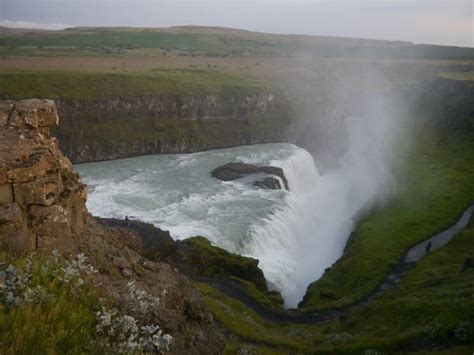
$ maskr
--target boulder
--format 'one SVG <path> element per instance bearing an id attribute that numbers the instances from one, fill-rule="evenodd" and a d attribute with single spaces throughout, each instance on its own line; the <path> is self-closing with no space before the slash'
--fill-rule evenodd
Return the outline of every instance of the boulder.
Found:
<path id="1" fill-rule="evenodd" d="M 277 176 L 281 178 L 284 184 L 285 189 L 289 190 L 288 182 L 282 168 L 270 166 L 260 166 L 239 162 L 233 162 L 224 165 L 212 170 L 211 175 L 216 178 L 223 181 L 229 181 L 236 180 L 250 174 L 264 173 L 269 175 L 273 175 Z"/>
<path id="2" fill-rule="evenodd" d="M 9 124 L 15 127 L 19 128 L 24 125 L 31 129 L 35 129 L 48 128 L 48 129 L 41 132 L 48 132 L 49 136 L 49 129 L 51 127 L 59 125 L 59 119 L 57 109 L 53 100 L 30 99 L 28 100 L 24 100 L 18 101 L 14 108 L 14 110 L 10 115 Z"/>

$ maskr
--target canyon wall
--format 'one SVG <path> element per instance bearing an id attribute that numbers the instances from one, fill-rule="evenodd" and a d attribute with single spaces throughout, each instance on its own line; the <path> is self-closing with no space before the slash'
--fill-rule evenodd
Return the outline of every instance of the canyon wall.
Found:
<path id="1" fill-rule="evenodd" d="M 184 153 L 249 144 L 277 142 L 289 142 L 305 148 L 313 155 L 322 169 L 333 166 L 345 152 L 347 140 L 345 129 L 345 117 L 367 115 L 375 112 L 367 112 L 367 102 L 373 101 L 373 85 L 365 84 L 356 87 L 339 83 L 332 88 L 327 88 L 327 80 L 322 82 L 316 81 L 306 91 L 300 87 L 295 92 L 274 89 L 244 90 L 219 90 L 215 92 L 162 94 L 134 96 L 114 96 L 105 94 L 98 99 L 82 99 L 64 98 L 56 100 L 62 121 L 60 126 L 53 131 L 61 142 L 61 148 L 73 163 L 78 163 L 122 158 L 148 154 L 167 154 Z M 465 82 L 441 78 L 437 78 L 412 84 L 389 85 L 376 91 L 379 100 L 391 100 L 389 104 L 381 103 L 380 107 L 390 106 L 405 115 L 414 115 L 418 111 L 433 116 L 449 110 L 449 116 L 469 116 L 470 104 L 469 97 L 472 92 L 472 86 Z M 453 110 L 460 114 L 453 115 Z"/>
<path id="2" fill-rule="evenodd" d="M 97 100 L 57 100 L 58 109 L 63 121 L 55 132 L 66 155 L 75 163 L 122 158 L 146 154 L 169 153 L 186 153 L 210 149 L 257 143 L 289 141 L 292 123 L 291 109 L 285 94 L 280 91 L 271 91 L 249 94 L 226 92 L 221 92 L 215 94 L 189 95 L 156 95 L 125 97 L 113 97 Z"/>

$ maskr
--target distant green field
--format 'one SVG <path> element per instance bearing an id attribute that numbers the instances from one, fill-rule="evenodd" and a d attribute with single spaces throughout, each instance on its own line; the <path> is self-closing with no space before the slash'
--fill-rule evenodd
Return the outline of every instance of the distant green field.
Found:
<path id="1" fill-rule="evenodd" d="M 82 55 L 126 55 L 129 51 L 137 49 L 158 48 L 162 50 L 179 52 L 184 55 L 215 56 L 308 56 L 338 58 L 401 58 L 474 60 L 474 49 L 431 45 L 414 45 L 408 42 L 385 41 L 316 36 L 290 35 L 278 35 L 220 28 L 176 27 L 160 29 L 126 28 L 77 28 L 60 31 L 0 35 L 0 55 L 6 56 L 25 55 L 70 55 L 74 53 Z"/>
<path id="2" fill-rule="evenodd" d="M 160 69 L 144 72 L 123 73 L 83 72 L 39 71 L 0 71 L 0 98 L 16 99 L 34 97 L 56 99 L 77 99 L 94 100 L 106 97 L 117 96 L 165 95 L 171 94 L 192 93 L 232 92 L 239 93 L 255 93 L 265 89 L 265 85 L 260 82 L 223 73 L 218 71 L 201 69 L 165 70 Z"/>

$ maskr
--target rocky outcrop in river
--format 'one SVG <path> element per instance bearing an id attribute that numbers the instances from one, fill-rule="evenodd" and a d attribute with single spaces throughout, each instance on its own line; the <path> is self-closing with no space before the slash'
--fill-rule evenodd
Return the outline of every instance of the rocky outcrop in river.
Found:
<path id="1" fill-rule="evenodd" d="M 289 190 L 288 181 L 282 168 L 270 166 L 260 166 L 239 162 L 232 162 L 216 168 L 210 172 L 214 178 L 224 181 L 231 181 L 239 179 L 247 175 L 257 174 L 262 173 L 279 177 L 282 181 L 286 190 Z M 268 177 L 261 181 L 255 181 L 254 186 L 270 189 L 281 189 L 280 183 L 276 178 Z"/>

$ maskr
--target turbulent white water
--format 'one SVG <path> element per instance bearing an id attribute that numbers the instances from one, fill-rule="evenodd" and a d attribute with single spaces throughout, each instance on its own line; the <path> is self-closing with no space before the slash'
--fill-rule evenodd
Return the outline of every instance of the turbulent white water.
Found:
<path id="1" fill-rule="evenodd" d="M 389 176 L 384 163 L 383 152 L 373 148 L 375 136 L 370 139 L 370 133 L 354 120 L 350 121 L 351 129 L 349 151 L 343 158 L 339 168 L 322 175 L 318 171 L 311 156 L 307 151 L 290 144 L 271 144 L 247 146 L 205 152 L 187 155 L 159 155 L 80 165 L 76 167 L 90 188 L 88 208 L 95 216 L 123 218 L 127 216 L 153 223 L 161 228 L 169 230 L 174 239 L 182 239 L 198 235 L 205 236 L 215 244 L 233 252 L 257 258 L 271 287 L 280 291 L 284 297 L 286 306 L 293 307 L 301 300 L 309 283 L 319 278 L 325 269 L 341 255 L 346 241 L 353 227 L 353 217 L 367 201 L 374 198 Z M 255 176 L 229 182 L 218 181 L 209 174 L 214 168 L 234 161 L 282 167 L 289 182 L 290 192 L 279 190 L 264 190 L 252 186 Z"/>

